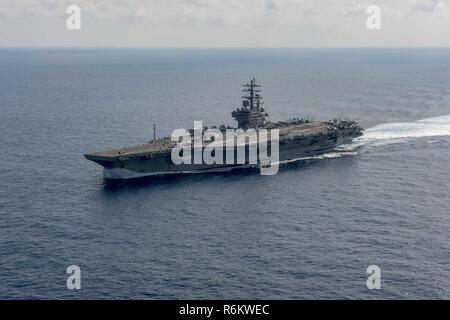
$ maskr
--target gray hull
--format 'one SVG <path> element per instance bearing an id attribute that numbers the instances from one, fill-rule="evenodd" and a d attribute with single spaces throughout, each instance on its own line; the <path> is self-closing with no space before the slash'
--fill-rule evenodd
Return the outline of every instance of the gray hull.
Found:
<path id="1" fill-rule="evenodd" d="M 188 174 L 218 172 L 225 172 L 240 169 L 259 167 L 260 163 L 252 164 L 248 163 L 242 164 L 235 163 L 231 164 L 215 164 L 211 165 L 203 164 L 185 164 L 175 165 L 172 161 L 170 151 L 153 155 L 145 155 L 126 157 L 120 157 L 109 161 L 98 159 L 90 159 L 104 166 L 104 170 L 103 175 L 105 179 L 117 180 L 132 179 L 151 176 L 156 176 L 178 174 Z M 349 143 L 362 133 L 351 130 L 342 130 L 333 135 L 316 135 L 308 137 L 296 138 L 280 139 L 279 150 L 279 163 L 288 162 L 292 160 L 305 158 L 322 154 L 331 151 L 336 147 L 343 144 Z"/>

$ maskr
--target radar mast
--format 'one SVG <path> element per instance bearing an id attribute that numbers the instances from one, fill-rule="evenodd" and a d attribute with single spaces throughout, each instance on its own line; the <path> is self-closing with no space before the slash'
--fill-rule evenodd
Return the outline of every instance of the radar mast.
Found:
<path id="1" fill-rule="evenodd" d="M 259 94 L 261 85 L 257 84 L 254 77 L 249 83 L 243 85 L 243 97 L 242 108 L 238 108 L 232 112 L 232 116 L 238 121 L 238 127 L 244 129 L 254 128 L 258 128 L 264 125 L 265 121 L 265 117 L 268 115 L 262 107 L 263 104 L 261 95 Z"/>

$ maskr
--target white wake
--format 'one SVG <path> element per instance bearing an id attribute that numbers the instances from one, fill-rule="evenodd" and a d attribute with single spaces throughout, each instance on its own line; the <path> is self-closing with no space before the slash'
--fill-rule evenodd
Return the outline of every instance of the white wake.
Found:
<path id="1" fill-rule="evenodd" d="M 339 158 L 347 156 L 353 156 L 357 154 L 356 152 L 344 150 L 337 150 L 335 151 L 326 153 L 314 156 L 312 156 L 297 158 L 288 160 L 280 161 L 279 164 L 295 163 L 296 162 L 310 160 L 321 160 L 328 159 Z"/>
<path id="2" fill-rule="evenodd" d="M 334 151 L 319 155 L 288 160 L 279 163 L 287 163 L 308 160 L 320 160 L 334 158 L 339 158 L 349 156 L 353 156 L 357 154 L 356 150 L 365 145 L 369 144 L 375 146 L 405 142 L 411 139 L 418 138 L 427 137 L 450 136 L 450 115 L 429 118 L 412 122 L 401 122 L 381 124 L 365 130 L 363 136 L 355 139 L 352 143 L 336 147 Z"/>
<path id="3" fill-rule="evenodd" d="M 351 156 L 356 154 L 356 150 L 365 145 L 380 146 L 389 144 L 406 142 L 412 139 L 431 137 L 450 136 L 450 115 L 446 115 L 436 117 L 428 118 L 411 122 L 400 122 L 380 124 L 365 130 L 363 136 L 357 138 L 351 143 L 346 145 L 342 145 L 336 148 L 335 151 L 312 158 L 319 159 L 334 158 L 346 156 Z"/>
<path id="4" fill-rule="evenodd" d="M 410 122 L 405 122 L 389 123 L 377 125 L 366 130 L 365 131 L 363 136 L 355 140 L 355 142 L 365 144 L 369 142 L 385 141 L 386 142 L 398 142 L 410 138 L 434 137 L 441 136 L 450 136 L 450 115 L 436 117 Z"/>

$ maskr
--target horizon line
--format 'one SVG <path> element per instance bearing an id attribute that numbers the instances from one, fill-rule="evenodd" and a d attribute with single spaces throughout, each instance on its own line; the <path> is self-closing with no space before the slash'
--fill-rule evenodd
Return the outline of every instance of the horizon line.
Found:
<path id="1" fill-rule="evenodd" d="M 225 47 L 215 46 L 191 46 L 193 47 L 185 46 L 4 46 L 0 45 L 0 49 L 450 49 L 450 45 L 446 46 L 272 46 L 262 47 L 229 46 Z"/>

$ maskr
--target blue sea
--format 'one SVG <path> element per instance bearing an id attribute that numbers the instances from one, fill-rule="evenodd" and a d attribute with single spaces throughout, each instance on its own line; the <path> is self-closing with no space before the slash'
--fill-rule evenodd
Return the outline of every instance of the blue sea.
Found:
<path id="1" fill-rule="evenodd" d="M 260 299 L 450 299 L 450 49 L 0 49 L 0 299 Z M 111 184 L 103 180 L 101 167 L 84 159 L 83 153 L 143 143 L 152 139 L 154 122 L 158 137 L 168 135 L 176 128 L 191 128 L 195 119 L 210 125 L 225 123 L 234 126 L 230 112 L 241 104 L 241 85 L 254 77 L 262 84 L 262 95 L 272 122 L 304 115 L 320 121 L 346 116 L 357 121 L 366 129 L 365 135 L 349 147 L 351 152 L 332 152 L 322 157 L 284 166 L 276 176 L 264 176 L 249 172 L 184 176 Z M 81 290 L 67 290 L 66 267 L 77 264 L 81 270 Z M 369 265 L 378 265 L 381 271 L 381 290 L 369 290 L 366 284 Z"/>

